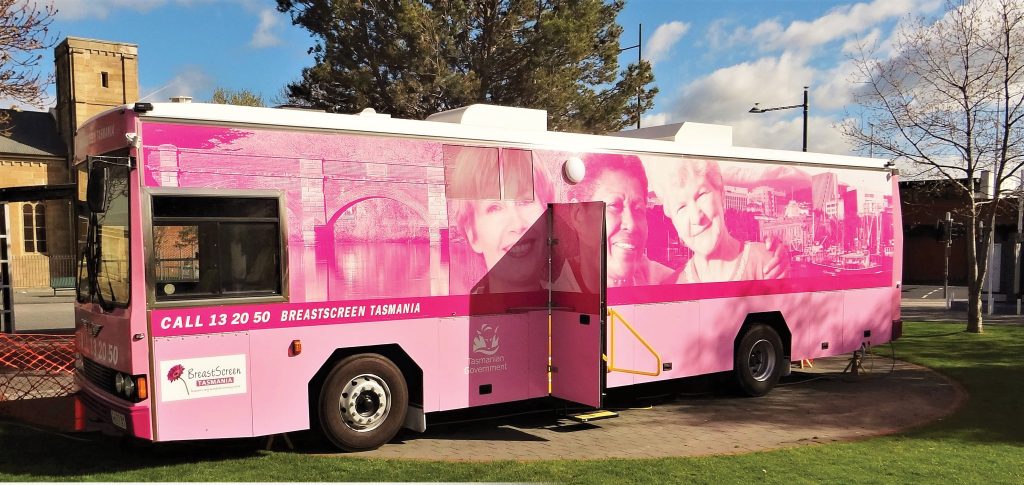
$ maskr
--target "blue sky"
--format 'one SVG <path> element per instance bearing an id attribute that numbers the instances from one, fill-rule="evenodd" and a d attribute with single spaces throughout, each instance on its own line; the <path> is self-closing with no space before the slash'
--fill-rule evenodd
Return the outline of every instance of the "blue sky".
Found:
<path id="1" fill-rule="evenodd" d="M 941 0 L 865 0 L 861 2 L 817 0 L 629 0 L 618 21 L 624 28 L 623 46 L 636 45 L 639 23 L 643 26 L 644 58 L 655 62 L 655 83 L 661 90 L 643 126 L 685 121 L 733 125 L 736 145 L 799 150 L 802 118 L 798 109 L 758 115 L 746 113 L 755 101 L 766 107 L 801 103 L 802 86 L 811 86 L 810 151 L 849 153 L 849 147 L 832 125 L 846 117 L 851 95 L 849 51 L 858 38 L 884 42 L 907 14 L 934 15 L 942 12 Z M 172 95 L 192 95 L 198 102 L 208 99 L 214 87 L 245 88 L 259 93 L 273 101 L 284 85 L 300 76 L 301 69 L 313 63 L 306 51 L 314 41 L 305 31 L 292 25 L 287 15 L 276 12 L 274 0 L 54 0 L 59 12 L 52 27 L 59 39 L 74 36 L 135 43 L 139 46 L 140 92 L 151 101 L 164 101 Z M 622 61 L 635 61 L 636 50 L 623 52 Z"/>

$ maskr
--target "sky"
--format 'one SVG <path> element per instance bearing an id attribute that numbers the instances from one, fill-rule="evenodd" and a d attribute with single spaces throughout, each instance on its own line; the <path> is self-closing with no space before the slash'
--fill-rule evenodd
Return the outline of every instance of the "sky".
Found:
<path id="1" fill-rule="evenodd" d="M 635 45 L 642 30 L 643 59 L 653 62 L 656 86 L 660 89 L 653 108 L 642 120 L 643 127 L 688 121 L 732 125 L 735 145 L 794 150 L 801 149 L 802 109 L 790 109 L 761 114 L 747 113 L 756 101 L 764 108 L 801 104 L 803 87 L 809 86 L 810 118 L 808 132 L 809 151 L 842 154 L 854 153 L 835 125 L 854 113 L 851 53 L 858 41 L 885 42 L 908 15 L 934 16 L 942 13 L 942 0 L 876 0 L 859 2 L 820 0 L 628 0 L 617 21 L 625 28 L 621 40 L 623 47 Z M 252 90 L 272 103 L 280 99 L 283 86 L 300 78 L 302 68 L 314 63 L 307 51 L 315 42 L 305 30 L 292 25 L 288 15 L 277 12 L 275 0 L 53 0 L 59 11 L 51 27 L 57 40 L 72 36 L 138 44 L 141 94 L 146 101 L 161 102 L 175 95 L 191 95 L 197 101 L 208 101 L 215 87 Z M 635 62 L 638 48 L 622 52 L 621 63 Z M 52 71 L 52 53 L 43 67 Z"/>

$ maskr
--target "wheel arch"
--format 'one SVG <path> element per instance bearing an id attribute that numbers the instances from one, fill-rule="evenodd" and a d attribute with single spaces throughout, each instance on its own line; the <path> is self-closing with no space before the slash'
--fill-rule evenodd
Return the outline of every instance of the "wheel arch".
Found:
<path id="1" fill-rule="evenodd" d="M 379 345 L 343 348 L 336 349 L 325 361 L 309 381 L 308 388 L 309 410 L 315 410 L 321 389 L 328 375 L 337 363 L 350 356 L 361 354 L 375 354 L 386 358 L 397 366 L 405 379 L 409 394 L 409 405 L 423 406 L 423 372 L 417 363 L 397 344 L 383 344 Z"/>
<path id="2" fill-rule="evenodd" d="M 783 353 L 787 358 L 792 355 L 792 334 L 780 310 L 769 312 L 763 312 L 749 313 L 735 336 L 733 348 L 734 354 L 738 351 L 741 341 L 749 329 L 755 325 L 760 324 L 766 325 L 773 329 L 779 336 L 783 346 Z"/>

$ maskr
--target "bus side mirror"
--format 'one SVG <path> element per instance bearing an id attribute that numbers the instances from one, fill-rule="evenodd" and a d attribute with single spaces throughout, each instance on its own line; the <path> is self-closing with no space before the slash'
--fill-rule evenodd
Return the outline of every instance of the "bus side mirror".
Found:
<path id="1" fill-rule="evenodd" d="M 104 213 L 107 208 L 107 167 L 100 165 L 90 165 L 88 176 L 86 195 L 89 210 L 94 213 Z"/>

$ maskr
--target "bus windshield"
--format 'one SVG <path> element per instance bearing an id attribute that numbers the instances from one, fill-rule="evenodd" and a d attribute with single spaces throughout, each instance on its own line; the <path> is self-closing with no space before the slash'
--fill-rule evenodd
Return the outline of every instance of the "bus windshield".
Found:
<path id="1" fill-rule="evenodd" d="M 82 163 L 78 168 L 78 201 L 77 206 L 79 262 L 78 277 L 78 301 L 83 302 L 95 302 L 108 311 L 114 307 L 126 307 L 129 297 L 130 280 L 129 263 L 129 183 L 130 159 L 126 156 L 118 156 L 91 157 L 89 163 Z M 102 210 L 93 210 L 95 203 L 91 204 L 88 195 L 95 192 L 102 195 Z M 90 169 L 103 171 L 103 177 L 90 177 Z M 89 183 L 103 183 L 102 190 L 88 187 Z"/>

